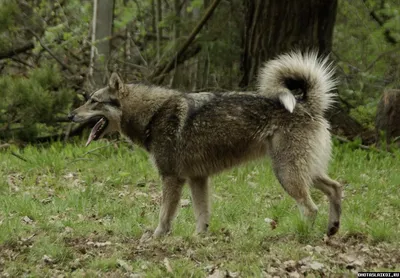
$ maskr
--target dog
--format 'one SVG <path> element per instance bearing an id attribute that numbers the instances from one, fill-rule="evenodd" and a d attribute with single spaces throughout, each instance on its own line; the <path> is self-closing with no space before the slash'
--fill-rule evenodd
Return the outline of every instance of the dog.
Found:
<path id="1" fill-rule="evenodd" d="M 309 188 L 313 185 L 328 197 L 330 204 L 329 220 L 327 234 L 331 236 L 338 232 L 340 224 L 342 187 L 338 182 L 328 177 L 327 170 L 331 154 L 331 138 L 328 121 L 324 118 L 324 113 L 333 101 L 336 82 L 333 77 L 334 69 L 327 59 L 319 58 L 316 53 L 289 52 L 267 62 L 260 71 L 257 92 L 187 93 L 161 87 L 138 84 L 124 84 L 117 73 L 112 74 L 106 87 L 94 92 L 86 103 L 70 113 L 69 118 L 75 122 L 84 122 L 92 119 L 98 119 L 89 136 L 86 145 L 112 132 L 119 132 L 136 144 L 147 150 L 162 179 L 162 200 L 158 225 L 153 234 L 154 238 L 170 233 L 172 220 L 175 216 L 185 181 L 190 187 L 196 221 L 196 233 L 207 232 L 210 218 L 209 177 L 224 170 L 267 155 L 271 158 L 273 170 L 278 180 L 288 194 L 295 199 L 302 215 L 312 223 L 317 215 L 317 207 L 310 196 Z"/>

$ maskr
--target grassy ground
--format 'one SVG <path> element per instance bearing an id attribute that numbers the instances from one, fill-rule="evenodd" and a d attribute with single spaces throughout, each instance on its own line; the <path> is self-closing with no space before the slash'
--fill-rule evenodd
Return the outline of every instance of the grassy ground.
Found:
<path id="1" fill-rule="evenodd" d="M 160 185 L 158 177 L 144 152 L 121 143 L 104 142 L 94 142 L 88 149 L 81 143 L 66 145 L 54 144 L 46 148 L 11 149 L 0 154 L 0 276 L 22 277 L 68 276 L 79 277 L 105 276 L 110 277 L 211 277 L 288 276 L 292 277 L 353 275 L 356 271 L 379 271 L 400 270 L 400 158 L 400 153 L 393 155 L 352 149 L 350 145 L 335 147 L 329 175 L 345 185 L 342 226 L 338 235 L 331 239 L 324 238 L 327 221 L 328 200 L 319 192 L 312 190 L 313 198 L 319 206 L 319 216 L 312 230 L 301 222 L 295 202 L 286 195 L 271 172 L 268 160 L 251 163 L 213 178 L 213 211 L 209 234 L 203 237 L 192 236 L 195 227 L 188 189 L 185 189 L 182 205 L 171 235 L 161 240 L 145 240 L 148 231 L 156 226 L 160 199 Z M 16 157 L 12 152 L 23 157 L 27 162 Z"/>

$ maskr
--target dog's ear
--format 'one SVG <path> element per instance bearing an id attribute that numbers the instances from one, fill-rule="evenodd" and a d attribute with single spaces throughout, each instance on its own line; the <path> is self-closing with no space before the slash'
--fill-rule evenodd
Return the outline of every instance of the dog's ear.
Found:
<path id="1" fill-rule="evenodd" d="M 110 88 L 111 89 L 115 91 L 123 91 L 123 89 L 124 85 L 122 80 L 119 75 L 115 72 L 113 72 L 109 80 L 109 84 L 108 84 Z"/>

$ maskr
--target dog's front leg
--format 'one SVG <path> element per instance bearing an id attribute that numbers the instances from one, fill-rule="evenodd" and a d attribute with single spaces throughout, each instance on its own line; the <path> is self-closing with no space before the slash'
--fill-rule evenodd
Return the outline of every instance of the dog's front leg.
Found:
<path id="1" fill-rule="evenodd" d="M 153 235 L 155 237 L 159 237 L 164 235 L 168 233 L 171 229 L 171 223 L 174 218 L 176 214 L 177 209 L 181 196 L 182 190 L 185 180 L 178 177 L 172 176 L 162 177 L 162 182 L 163 186 L 162 193 L 162 201 L 160 213 L 159 218 L 159 223 Z"/>

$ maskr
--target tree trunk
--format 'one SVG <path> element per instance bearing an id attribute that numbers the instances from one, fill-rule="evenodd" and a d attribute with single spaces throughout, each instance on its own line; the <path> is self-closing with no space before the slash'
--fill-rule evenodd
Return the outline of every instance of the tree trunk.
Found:
<path id="1" fill-rule="evenodd" d="M 243 37 L 243 48 L 244 50 L 241 61 L 241 68 L 243 75 L 239 85 L 242 87 L 247 87 L 252 85 L 260 67 L 263 62 L 272 58 L 281 53 L 294 49 L 306 50 L 309 49 L 318 49 L 320 54 L 325 54 L 331 52 L 333 29 L 336 15 L 337 5 L 337 0 L 304 0 L 300 1 L 284 0 L 279 1 L 269 0 L 244 0 L 245 6 L 245 23 Z"/>
<path id="2" fill-rule="evenodd" d="M 161 0 L 156 0 L 156 23 L 156 30 L 157 48 L 157 62 L 160 62 L 161 54 L 161 44 L 162 32 L 162 28 L 160 25 L 160 24 L 162 20 L 162 5 Z"/>
<path id="3" fill-rule="evenodd" d="M 399 147 L 400 145 L 400 89 L 389 89 L 385 90 L 379 103 L 378 104 L 376 116 L 376 139 L 378 146 L 380 143 L 380 134 L 383 130 L 385 134 L 386 150 L 388 150 L 392 140 L 396 142 Z"/>
<path id="4" fill-rule="evenodd" d="M 177 42 L 178 42 L 180 35 L 181 13 L 180 4 L 181 6 L 180 0 L 174 0 L 174 7 L 175 17 L 173 37 L 174 40 L 176 45 L 175 46 L 176 52 L 179 51 L 179 46 Z M 173 74 L 172 74 L 170 83 L 170 87 L 175 88 L 179 88 L 179 86 L 181 82 L 181 69 L 182 68 L 177 65 L 175 65 Z"/>
<path id="5" fill-rule="evenodd" d="M 335 21 L 338 2 L 337 0 L 304 0 L 300 1 L 284 0 L 279 1 L 269 0 L 244 0 L 245 8 L 245 24 L 243 32 L 243 50 L 240 68 L 243 75 L 238 86 L 248 89 L 254 89 L 254 85 L 260 66 L 266 61 L 281 53 L 296 49 L 299 50 L 317 50 L 320 55 L 330 54 L 332 46 L 333 30 Z M 349 116 L 347 111 L 342 108 L 340 104 L 335 106 L 326 114 L 331 123 L 333 132 L 347 137 L 352 139 L 357 136 L 365 134 L 365 129 L 359 123 Z"/>
<path id="6" fill-rule="evenodd" d="M 103 86 L 106 81 L 106 73 L 105 69 L 109 60 L 111 48 L 111 44 L 110 39 L 112 37 L 113 21 L 114 4 L 114 0 L 94 0 L 93 9 L 92 39 L 91 58 L 90 70 L 89 75 L 93 80 L 96 86 Z"/>
<path id="7" fill-rule="evenodd" d="M 125 28 L 125 34 L 126 38 L 124 47 L 124 51 L 125 57 L 124 70 L 122 74 L 122 79 L 123 77 L 125 81 L 126 79 L 126 73 L 128 73 L 130 71 L 129 64 L 132 63 L 132 47 L 131 43 L 132 37 L 131 39 L 133 23 L 131 22 L 127 24 Z M 125 8 L 128 4 L 128 0 L 124 0 L 124 6 Z"/>
<path id="8" fill-rule="evenodd" d="M 202 89 L 208 87 L 209 69 L 210 65 L 209 60 L 209 48 L 205 47 L 203 51 L 203 54 L 198 62 L 198 72 L 195 89 Z M 207 9 L 210 3 L 210 0 L 203 0 L 203 5 L 204 9 Z M 204 28 L 206 29 L 208 28 L 207 23 Z M 232 1 L 231 4 L 232 6 Z"/>

